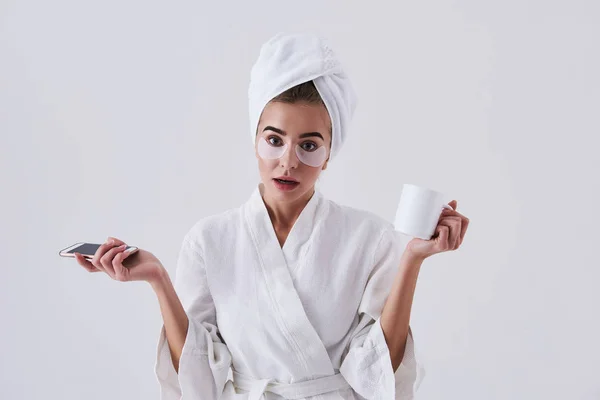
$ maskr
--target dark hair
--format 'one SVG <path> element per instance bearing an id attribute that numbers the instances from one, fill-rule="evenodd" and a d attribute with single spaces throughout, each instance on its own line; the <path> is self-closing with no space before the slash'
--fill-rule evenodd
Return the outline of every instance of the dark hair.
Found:
<path id="1" fill-rule="evenodd" d="M 274 102 L 278 102 L 292 104 L 304 102 L 313 105 L 322 105 L 327 111 L 327 108 L 324 102 L 312 80 L 311 80 L 290 88 L 273 98 L 269 103 Z M 330 124 L 329 132 L 332 137 L 331 126 Z M 331 144 L 331 137 L 330 139 L 330 146 Z"/>
<path id="2" fill-rule="evenodd" d="M 315 105 L 325 105 L 317 89 L 312 80 L 295 86 L 274 97 L 270 102 L 278 102 L 294 104 L 300 102 L 304 102 Z"/>

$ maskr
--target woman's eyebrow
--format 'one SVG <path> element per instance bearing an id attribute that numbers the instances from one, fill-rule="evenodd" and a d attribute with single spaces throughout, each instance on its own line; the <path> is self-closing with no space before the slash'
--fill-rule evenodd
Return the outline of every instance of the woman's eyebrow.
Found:
<path id="1" fill-rule="evenodd" d="M 276 128 L 272 126 L 266 126 L 263 130 L 263 132 L 267 130 L 269 130 L 273 131 L 277 133 L 285 136 L 286 134 L 286 132 L 278 128 Z"/>
<path id="2" fill-rule="evenodd" d="M 322 139 L 320 140 L 324 140 L 323 136 L 318 132 L 307 132 L 309 133 L 304 133 L 299 136 L 300 138 L 313 137 L 318 137 Z"/>
<path id="3" fill-rule="evenodd" d="M 299 135 L 300 138 L 313 137 L 318 137 L 322 139 L 320 140 L 324 140 L 323 135 L 318 132 L 309 132 Z M 286 132 L 278 128 L 271 126 L 266 126 L 263 130 L 263 132 L 267 130 L 270 130 L 277 133 L 285 136 Z"/>

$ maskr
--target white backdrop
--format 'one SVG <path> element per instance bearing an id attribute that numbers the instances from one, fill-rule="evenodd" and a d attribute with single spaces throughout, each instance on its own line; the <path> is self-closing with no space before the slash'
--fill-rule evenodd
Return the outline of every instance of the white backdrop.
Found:
<path id="1" fill-rule="evenodd" d="M 247 89 L 250 69 L 263 42 L 279 31 L 313 31 L 328 37 L 355 85 L 360 100 L 348 144 L 321 179 L 320 190 L 334 200 L 393 218 L 403 182 L 417 183 L 445 192 L 472 221 L 465 242 L 459 251 L 436 255 L 424 263 L 417 287 L 411 322 L 427 372 L 418 399 L 600 399 L 600 352 L 598 232 L 600 101 L 600 5 L 594 1 L 518 1 L 346 2 L 302 1 L 203 2 L 3 0 L 0 4 L 0 195 L 2 274 L 0 278 L 0 399 L 159 399 L 153 368 L 161 319 L 157 301 L 148 284 L 114 282 L 105 274 L 88 274 L 72 260 L 58 257 L 58 250 L 77 241 L 101 242 L 111 235 L 155 253 L 172 274 L 182 237 L 199 218 L 241 205 L 259 180 L 248 128 Z"/>

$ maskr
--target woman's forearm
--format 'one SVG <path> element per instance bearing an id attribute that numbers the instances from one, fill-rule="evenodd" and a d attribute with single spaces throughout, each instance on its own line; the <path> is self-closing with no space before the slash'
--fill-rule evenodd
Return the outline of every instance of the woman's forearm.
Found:
<path id="1" fill-rule="evenodd" d="M 394 280 L 392 288 L 384 306 L 381 317 L 381 325 L 390 353 L 394 372 L 401 363 L 404 356 L 404 352 L 408 335 L 411 310 L 418 276 L 423 259 L 414 256 L 408 252 L 404 252 L 401 258 L 399 268 Z"/>
<path id="2" fill-rule="evenodd" d="M 180 359 L 187 334 L 189 322 L 187 315 L 175 290 L 171 280 L 167 271 L 163 270 L 158 279 L 150 284 L 157 296 L 159 303 L 164 324 L 166 336 L 169 347 L 174 368 L 178 372 Z"/>

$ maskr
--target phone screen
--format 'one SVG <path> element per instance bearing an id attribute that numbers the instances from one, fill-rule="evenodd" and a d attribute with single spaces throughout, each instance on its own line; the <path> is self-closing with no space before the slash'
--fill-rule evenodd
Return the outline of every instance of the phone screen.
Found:
<path id="1" fill-rule="evenodd" d="M 93 257 L 97 250 L 101 245 L 102 244 L 87 243 L 83 243 L 83 244 L 77 247 L 66 252 L 67 253 L 71 254 L 75 253 L 79 253 L 84 256 L 86 256 Z M 131 248 L 133 246 L 128 246 L 127 249 Z"/>
<path id="2" fill-rule="evenodd" d="M 93 256 L 97 250 L 100 246 L 100 244 L 87 243 L 83 243 L 83 244 L 73 249 L 68 251 L 67 253 L 79 253 L 83 255 L 86 255 Z"/>
<path id="3" fill-rule="evenodd" d="M 100 246 L 102 246 L 101 244 L 91 243 L 83 243 L 78 246 L 70 250 L 61 250 L 60 253 L 61 255 L 66 254 L 70 254 L 77 253 L 81 254 L 84 258 L 92 258 Z M 129 251 L 133 250 L 133 253 L 137 252 L 138 248 L 134 246 L 127 246 L 125 251 L 129 250 Z M 71 256 L 66 256 L 69 257 Z"/>

